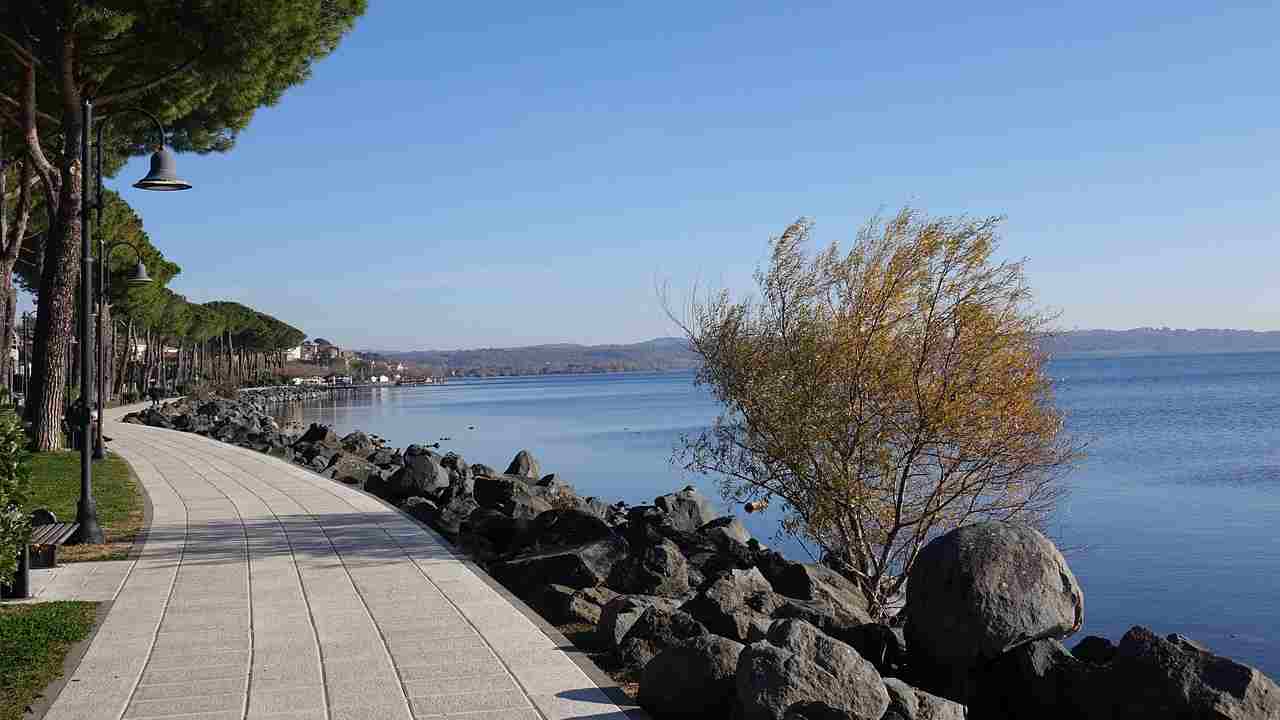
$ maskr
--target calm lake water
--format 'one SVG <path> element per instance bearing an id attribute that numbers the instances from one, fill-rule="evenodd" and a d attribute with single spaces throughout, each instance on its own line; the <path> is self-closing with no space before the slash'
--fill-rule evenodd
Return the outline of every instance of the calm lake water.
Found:
<path id="1" fill-rule="evenodd" d="M 1280 365 L 1280 352 L 1063 358 L 1049 366 L 1071 434 L 1088 443 L 1088 456 L 1069 477 L 1071 492 L 1050 530 L 1085 590 L 1086 626 L 1069 644 L 1089 633 L 1117 639 L 1133 624 L 1143 624 L 1162 634 L 1176 631 L 1280 678 Z M 669 462 L 681 434 L 698 432 L 718 413 L 716 404 L 687 374 L 621 374 L 472 380 L 415 388 L 387 388 L 330 402 L 283 408 L 281 418 L 330 424 L 341 434 L 357 428 L 379 435 L 396 446 L 441 441 L 441 448 L 502 470 L 519 448 L 532 450 L 546 472 L 557 472 L 582 494 L 640 504 L 691 482 L 715 498 L 715 479 L 689 476 Z M 743 517 L 755 536 L 793 556 L 804 558 L 802 547 L 775 536 L 772 518 Z"/>

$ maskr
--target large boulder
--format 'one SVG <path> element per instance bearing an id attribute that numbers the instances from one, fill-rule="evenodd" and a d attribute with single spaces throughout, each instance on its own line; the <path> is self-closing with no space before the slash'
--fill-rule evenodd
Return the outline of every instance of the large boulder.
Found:
<path id="1" fill-rule="evenodd" d="M 654 505 L 668 516 L 675 527 L 686 532 L 693 532 L 715 519 L 718 515 L 714 506 L 710 501 L 692 486 L 687 486 L 680 491 L 655 498 Z"/>
<path id="2" fill-rule="evenodd" d="M 435 516 L 428 519 L 429 524 L 448 537 L 455 538 L 461 534 L 464 525 L 472 514 L 480 509 L 477 503 L 471 497 L 452 497 L 448 503 L 441 507 Z"/>
<path id="3" fill-rule="evenodd" d="M 926 690 L 964 703 L 971 692 L 971 671 L 1014 648 L 1041 639 L 1061 639 L 1077 631 L 1083 622 L 1083 592 L 1058 549 L 1048 539 L 1030 526 L 994 521 L 960 527 L 930 542 L 920 553 L 908 579 L 906 605 L 906 638 L 914 671 Z"/>
<path id="4" fill-rule="evenodd" d="M 326 473 L 334 479 L 347 484 L 363 487 L 370 478 L 381 480 L 380 468 L 355 455 L 340 453 L 334 457 L 331 464 Z"/>
<path id="5" fill-rule="evenodd" d="M 711 583 L 681 607 L 702 623 L 713 633 L 742 642 L 753 642 L 764 637 L 771 624 L 771 616 L 785 601 L 773 591 L 768 582 L 756 568 L 748 570 L 734 570 Z"/>
<path id="6" fill-rule="evenodd" d="M 551 505 L 546 499 L 532 495 L 526 483 L 517 476 L 506 475 L 498 477 L 477 477 L 474 482 L 474 497 L 480 506 L 496 510 L 510 516 L 531 519 L 541 513 L 552 509 Z"/>
<path id="7" fill-rule="evenodd" d="M 448 473 L 440 463 L 440 456 L 428 449 L 419 445 L 411 445 L 405 449 L 402 460 L 403 465 L 387 479 L 386 490 L 393 500 L 415 495 L 432 498 L 451 485 Z"/>
<path id="8" fill-rule="evenodd" d="M 596 515 L 576 509 L 553 509 L 541 513 L 534 518 L 526 541 L 542 548 L 549 548 L 580 545 L 602 539 L 618 536 L 615 531 Z"/>
<path id="9" fill-rule="evenodd" d="M 529 481 L 538 481 L 542 476 L 540 466 L 535 457 L 527 450 L 520 450 L 513 459 L 506 470 L 506 474 L 517 476 Z"/>
<path id="10" fill-rule="evenodd" d="M 751 539 L 750 533 L 736 517 L 730 516 L 724 516 L 713 520 L 699 527 L 696 532 L 708 538 L 717 547 L 723 547 L 730 543 L 737 543 L 745 546 Z"/>
<path id="11" fill-rule="evenodd" d="M 306 431 L 297 440 L 298 443 L 315 443 L 324 445 L 332 449 L 336 450 L 341 447 L 341 441 L 331 428 L 325 425 L 316 423 L 312 423 Z"/>
<path id="12" fill-rule="evenodd" d="M 736 696 L 735 679 L 738 660 L 744 646 L 732 640 L 709 634 L 699 636 L 663 650 L 644 667 L 639 684 L 638 700 L 640 705 L 659 717 L 726 718 L 732 715 Z"/>
<path id="13" fill-rule="evenodd" d="M 925 692 L 910 686 L 898 678 L 888 677 L 883 679 L 890 698 L 889 708 L 881 720 L 965 720 L 966 716 L 965 706 Z"/>
<path id="14" fill-rule="evenodd" d="M 850 647 L 822 633 L 806 622 L 795 620 L 779 620 L 772 625 L 765 640 L 749 645 L 741 654 L 736 672 L 736 686 L 744 720 L 784 720 L 791 711 L 795 717 L 853 720 L 880 720 L 889 706 L 889 696 L 882 678 L 871 664 Z"/>
<path id="15" fill-rule="evenodd" d="M 667 611 L 675 611 L 679 604 L 674 600 L 654 596 L 634 595 L 620 595 L 604 604 L 595 634 L 597 645 L 607 650 L 617 651 L 631 628 L 646 610 L 652 607 L 659 607 Z"/>
<path id="16" fill-rule="evenodd" d="M 618 562 L 614 567 L 607 584 L 619 592 L 676 597 L 686 594 L 690 588 L 687 563 L 679 548 L 672 541 L 663 539 L 660 543 L 639 549 Z"/>
<path id="17" fill-rule="evenodd" d="M 1140 625 L 1128 631 L 1120 642 L 1109 673 L 1111 693 L 1115 699 L 1114 717 L 1136 720 L 1154 720 L 1158 718 L 1212 718 L 1216 720 L 1259 720 L 1280 718 L 1280 686 L 1254 668 L 1214 654 L 1206 648 L 1180 635 L 1161 638 Z"/>
<path id="18" fill-rule="evenodd" d="M 626 552 L 625 543 L 617 538 L 610 537 L 580 546 L 541 552 L 494 564 L 491 569 L 493 576 L 508 587 L 517 588 L 534 584 L 557 584 L 579 589 L 592 587 L 604 584 L 614 565 Z"/>
<path id="19" fill-rule="evenodd" d="M 972 687 L 966 704 L 975 718 L 997 717 L 1031 717 L 1043 720 L 1111 720 L 1113 699 L 1104 682 L 1104 669 L 1081 661 L 1074 657 L 1057 639 L 1046 639 L 1024 644 L 973 670 L 970 680 Z M 1129 716 L 1115 716 L 1115 720 Z"/>
<path id="20" fill-rule="evenodd" d="M 557 625 L 586 625 L 595 626 L 600 621 L 604 605 L 618 595 L 605 587 L 580 589 L 554 584 L 542 588 L 533 588 L 522 596 L 539 614 L 550 622 Z"/>
<path id="21" fill-rule="evenodd" d="M 643 668 L 662 651 L 689 639 L 707 634 L 707 629 L 686 613 L 654 605 L 646 609 L 630 628 L 617 649 L 617 660 L 624 667 L 634 669 Z"/>
<path id="22" fill-rule="evenodd" d="M 341 447 L 345 452 L 367 458 L 378 446 L 366 433 L 357 430 L 345 436 L 341 439 Z"/>

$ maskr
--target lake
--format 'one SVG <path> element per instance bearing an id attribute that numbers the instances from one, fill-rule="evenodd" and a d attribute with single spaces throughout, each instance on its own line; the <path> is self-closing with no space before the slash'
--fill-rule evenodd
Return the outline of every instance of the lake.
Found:
<path id="1" fill-rule="evenodd" d="M 1088 444 L 1088 455 L 1067 479 L 1071 490 L 1050 529 L 1085 591 L 1085 627 L 1067 645 L 1090 633 L 1117 640 L 1132 624 L 1144 624 L 1160 634 L 1181 633 L 1280 678 L 1280 533 L 1280 352 L 1056 358 L 1049 367 L 1070 433 Z M 395 446 L 439 441 L 442 448 L 503 470 L 518 449 L 530 449 L 548 472 L 558 473 L 583 495 L 640 504 L 690 483 L 716 497 L 715 479 L 687 475 L 669 461 L 681 434 L 699 432 L 717 413 L 717 404 L 685 374 L 646 373 L 460 380 L 433 386 L 381 389 L 344 398 L 281 408 L 282 419 L 331 424 L 341 435 L 356 428 L 379 435 Z M 799 544 L 775 536 L 774 518 L 751 515 L 742 518 L 756 537 L 792 556 L 805 557 Z"/>

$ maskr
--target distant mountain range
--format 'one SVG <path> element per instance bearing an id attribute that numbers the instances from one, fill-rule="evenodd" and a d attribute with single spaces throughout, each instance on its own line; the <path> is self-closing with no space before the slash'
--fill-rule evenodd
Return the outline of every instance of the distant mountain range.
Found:
<path id="1" fill-rule="evenodd" d="M 563 343 L 511 348 L 492 348 L 440 351 L 378 352 L 383 357 L 430 368 L 439 374 L 450 373 L 471 376 L 520 375 L 637 371 L 687 371 L 697 368 L 699 361 L 684 338 L 667 337 L 631 344 L 587 345 Z M 1280 331 L 1258 331 L 1215 329 L 1194 330 L 1144 327 L 1127 330 L 1082 330 L 1064 331 L 1045 340 L 1043 347 L 1053 355 L 1086 353 L 1182 353 L 1280 350 Z"/>
<path id="2" fill-rule="evenodd" d="M 1280 331 L 1259 331 L 1220 329 L 1179 329 L 1143 327 L 1126 330 L 1079 330 L 1063 332 L 1046 340 L 1043 347 L 1052 354 L 1079 353 L 1190 353 L 1280 350 Z"/>
<path id="3" fill-rule="evenodd" d="M 584 345 L 563 343 L 512 348 L 492 348 L 439 351 L 379 352 L 384 357 L 412 364 L 428 366 L 438 373 L 447 372 L 470 376 L 521 375 L 635 371 L 681 371 L 695 369 L 698 364 L 697 357 L 689 349 L 686 339 L 667 337 L 632 344 Z"/>

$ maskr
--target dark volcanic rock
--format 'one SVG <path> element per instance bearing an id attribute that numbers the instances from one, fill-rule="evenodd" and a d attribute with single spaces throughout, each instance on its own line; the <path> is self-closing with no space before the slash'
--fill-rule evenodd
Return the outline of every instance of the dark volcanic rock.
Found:
<path id="1" fill-rule="evenodd" d="M 480 506 L 496 510 L 510 516 L 531 519 L 541 513 L 553 509 L 548 501 L 540 497 L 536 497 L 531 494 L 527 485 L 518 477 L 507 475 L 495 478 L 487 477 L 476 477 L 474 484 L 474 497 Z"/>
<path id="2" fill-rule="evenodd" d="M 341 447 L 341 441 L 331 428 L 325 425 L 316 423 L 312 423 L 306 432 L 299 438 L 297 442 L 302 443 L 315 443 L 323 445 L 331 449 L 336 450 Z"/>
<path id="3" fill-rule="evenodd" d="M 683 595 L 689 591 L 690 587 L 686 560 L 675 543 L 664 539 L 659 543 L 635 551 L 615 564 L 607 585 L 621 592 L 676 597 Z"/>
<path id="4" fill-rule="evenodd" d="M 366 458 L 377 448 L 377 444 L 365 433 L 360 431 L 354 431 L 341 439 L 341 448 L 346 452 Z"/>
<path id="5" fill-rule="evenodd" d="M 542 548 L 548 548 L 580 545 L 607 538 L 617 537 L 617 533 L 600 518 L 592 514 L 578 510 L 569 510 L 553 509 L 540 514 L 532 521 L 528 541 Z"/>
<path id="6" fill-rule="evenodd" d="M 370 478 L 381 479 L 379 468 L 355 455 L 342 453 L 334 457 L 327 471 L 333 479 L 349 484 L 363 487 Z"/>
<path id="7" fill-rule="evenodd" d="M 693 532 L 715 519 L 718 514 L 712 503 L 692 486 L 688 486 L 681 491 L 655 498 L 655 506 L 666 514 L 677 529 L 687 532 Z"/>
<path id="8" fill-rule="evenodd" d="M 713 520 L 698 528 L 696 532 L 701 535 L 708 537 L 716 547 L 723 547 L 728 543 L 737 543 L 745 546 L 752 537 L 740 520 L 732 516 L 725 516 Z"/>
<path id="9" fill-rule="evenodd" d="M 631 627 L 649 607 L 658 607 L 669 612 L 677 609 L 678 603 L 671 599 L 652 596 L 632 595 L 620 595 L 604 604 L 596 632 L 597 643 L 604 648 L 617 651 Z"/>
<path id="10" fill-rule="evenodd" d="M 474 512 L 480 509 L 477 503 L 470 497 L 453 497 L 446 505 L 441 508 L 436 516 L 428 521 L 432 526 L 448 537 L 455 538 L 461 533 L 464 524 Z"/>
<path id="11" fill-rule="evenodd" d="M 639 684 L 639 705 L 663 718 L 688 717 L 731 717 L 736 696 L 735 675 L 738 661 L 744 645 L 725 638 L 709 634 L 696 637 L 663 650 L 645 666 Z"/>
<path id="12" fill-rule="evenodd" d="M 1082 639 L 1071 651 L 1073 656 L 1082 661 L 1095 664 L 1105 664 L 1114 659 L 1117 649 L 1114 643 L 1103 637 L 1089 635 Z"/>
<path id="13" fill-rule="evenodd" d="M 521 450 L 516 455 L 511 462 L 506 470 L 506 474 L 516 476 L 529 481 L 536 481 L 542 477 L 540 466 L 538 462 L 528 450 Z"/>
<path id="14" fill-rule="evenodd" d="M 646 609 L 630 628 L 617 649 L 618 660 L 624 667 L 641 668 L 647 665 L 657 654 L 686 640 L 707 634 L 706 628 L 684 612 L 654 606 Z"/>
<path id="15" fill-rule="evenodd" d="M 617 595 L 606 588 L 601 587 L 580 589 L 559 585 L 551 585 L 534 594 L 536 599 L 525 598 L 544 618 L 556 625 L 577 624 L 596 625 L 600 621 L 604 605 Z"/>
<path id="16" fill-rule="evenodd" d="M 883 679 L 890 698 L 889 708 L 881 720 L 966 720 L 966 710 L 964 706 L 914 688 L 897 678 L 888 677 Z"/>
<path id="17" fill-rule="evenodd" d="M 714 581 L 681 608 L 704 624 L 712 633 L 742 642 L 753 642 L 762 638 L 767 633 L 772 621 L 770 617 L 785 601 L 775 593 L 759 571 L 753 568 L 749 570 L 736 570 Z"/>
<path id="18" fill-rule="evenodd" d="M 803 717 L 826 717 L 865 720 L 881 720 L 889 704 L 889 696 L 883 681 L 873 666 L 849 646 L 825 635 L 804 621 L 779 620 L 770 628 L 767 639 L 750 645 L 742 652 L 736 672 L 736 689 L 745 720 L 783 720 L 794 707 Z"/>
<path id="19" fill-rule="evenodd" d="M 911 664 L 922 688 L 960 702 L 969 698 L 969 671 L 1019 645 L 1039 639 L 1063 638 L 1078 630 L 1083 620 L 1083 593 L 1058 549 L 1038 531 L 1026 526 L 1000 522 L 987 522 L 960 527 L 930 542 L 920 553 L 907 582 L 906 638 L 911 654 Z"/>
<path id="20" fill-rule="evenodd" d="M 974 718 L 1026 717 L 1044 720 L 1106 720 L 1112 718 L 1111 709 L 1112 700 L 1103 680 L 1104 670 L 1078 660 L 1056 639 L 1045 639 L 1022 645 L 993 660 L 973 669 L 970 677 L 971 689 L 968 705 Z M 1115 716 L 1117 720 L 1129 716 Z"/>
<path id="21" fill-rule="evenodd" d="M 484 464 L 477 463 L 470 466 L 471 471 L 473 475 L 478 478 L 483 477 L 496 477 L 500 474 L 493 468 Z"/>
<path id="22" fill-rule="evenodd" d="M 415 495 L 431 498 L 450 487 L 450 479 L 448 473 L 440 463 L 440 456 L 428 449 L 418 445 L 410 445 L 405 449 L 402 459 L 403 465 L 388 478 L 385 487 L 388 499 L 394 500 Z"/>
<path id="23" fill-rule="evenodd" d="M 1144 627 L 1133 627 L 1121 640 L 1109 673 L 1111 693 L 1116 698 L 1115 719 L 1154 720 L 1158 718 L 1210 718 L 1228 720 L 1259 720 L 1280 718 L 1280 687 L 1256 669 L 1214 654 L 1191 640 L 1178 635 L 1160 638 Z"/>
<path id="24" fill-rule="evenodd" d="M 493 576 L 505 585 L 513 588 L 535 584 L 541 585 L 558 584 L 576 588 L 587 588 L 604 584 L 617 560 L 623 556 L 626 549 L 621 539 L 607 538 L 580 546 L 542 552 L 494 564 L 491 570 Z"/>

